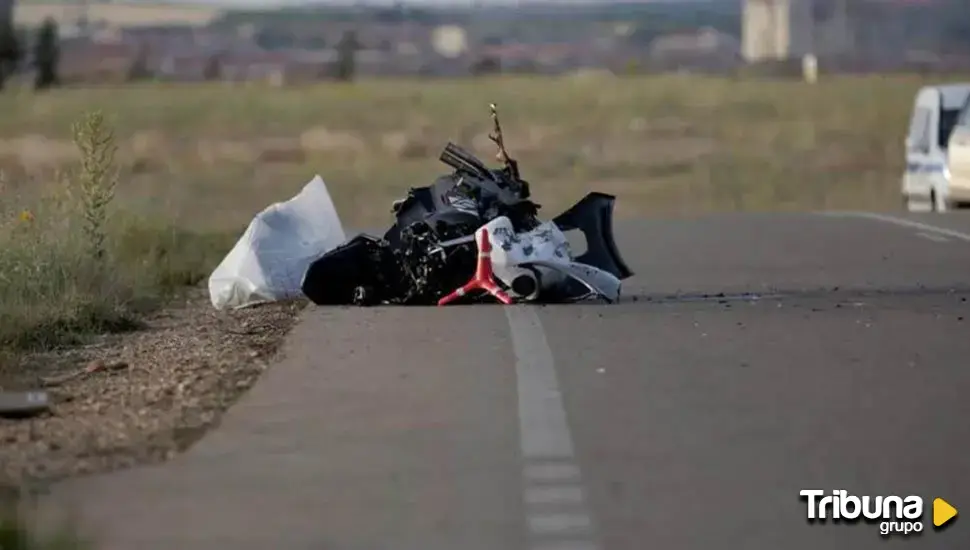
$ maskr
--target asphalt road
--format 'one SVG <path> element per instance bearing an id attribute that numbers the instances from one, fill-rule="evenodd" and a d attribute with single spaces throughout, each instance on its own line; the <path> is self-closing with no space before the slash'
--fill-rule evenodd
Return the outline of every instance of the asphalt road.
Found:
<path id="1" fill-rule="evenodd" d="M 970 509 L 970 215 L 899 215 L 891 218 L 808 214 L 800 215 L 729 215 L 691 220 L 618 223 L 620 246 L 637 276 L 626 283 L 622 304 L 543 307 L 311 308 L 290 338 L 285 358 L 195 447 L 169 464 L 71 482 L 54 492 L 63 502 L 75 502 L 107 549 L 571 550 L 854 549 L 893 547 L 955 549 L 970 545 L 970 525 L 957 519 L 941 532 L 931 526 L 933 497 Z M 809 524 L 801 489 L 846 490 L 852 495 L 923 497 L 922 534 L 881 536 L 878 523 Z"/>

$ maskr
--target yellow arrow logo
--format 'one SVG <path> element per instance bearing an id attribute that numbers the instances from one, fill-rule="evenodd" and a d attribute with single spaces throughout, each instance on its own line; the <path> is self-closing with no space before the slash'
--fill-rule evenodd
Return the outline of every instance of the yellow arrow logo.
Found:
<path id="1" fill-rule="evenodd" d="M 935 527 L 940 527 L 948 522 L 956 516 L 957 516 L 958 512 L 953 506 L 941 498 L 935 498 L 933 502 L 933 522 Z"/>

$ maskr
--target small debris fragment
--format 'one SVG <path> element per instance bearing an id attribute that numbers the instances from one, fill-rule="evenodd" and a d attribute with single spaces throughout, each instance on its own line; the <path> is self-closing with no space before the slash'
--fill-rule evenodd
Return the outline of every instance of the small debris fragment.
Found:
<path id="1" fill-rule="evenodd" d="M 23 392 L 0 392 L 0 417 L 13 418 L 26 418 L 35 416 L 43 413 L 49 410 L 50 406 L 50 400 L 48 394 L 43 391 L 27 391 Z"/>

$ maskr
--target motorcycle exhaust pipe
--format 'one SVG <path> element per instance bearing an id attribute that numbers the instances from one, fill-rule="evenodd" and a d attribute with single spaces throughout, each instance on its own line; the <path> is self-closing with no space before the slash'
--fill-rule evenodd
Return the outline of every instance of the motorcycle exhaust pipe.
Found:
<path id="1" fill-rule="evenodd" d="M 541 277 L 539 273 L 532 269 L 523 269 L 511 282 L 510 287 L 511 293 L 521 300 L 530 301 L 537 299 L 541 288 Z"/>

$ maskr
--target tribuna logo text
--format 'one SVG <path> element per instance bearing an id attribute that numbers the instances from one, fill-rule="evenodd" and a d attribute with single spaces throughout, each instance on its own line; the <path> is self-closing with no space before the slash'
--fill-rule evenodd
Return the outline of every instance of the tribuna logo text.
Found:
<path id="1" fill-rule="evenodd" d="M 850 522 L 862 519 L 869 522 L 879 522 L 880 535 L 887 536 L 896 533 L 905 535 L 922 532 L 923 498 L 916 496 L 850 496 L 846 490 L 834 490 L 827 496 L 823 490 L 806 490 L 799 491 L 800 496 L 807 500 L 807 517 L 810 521 L 827 520 L 842 520 Z"/>

